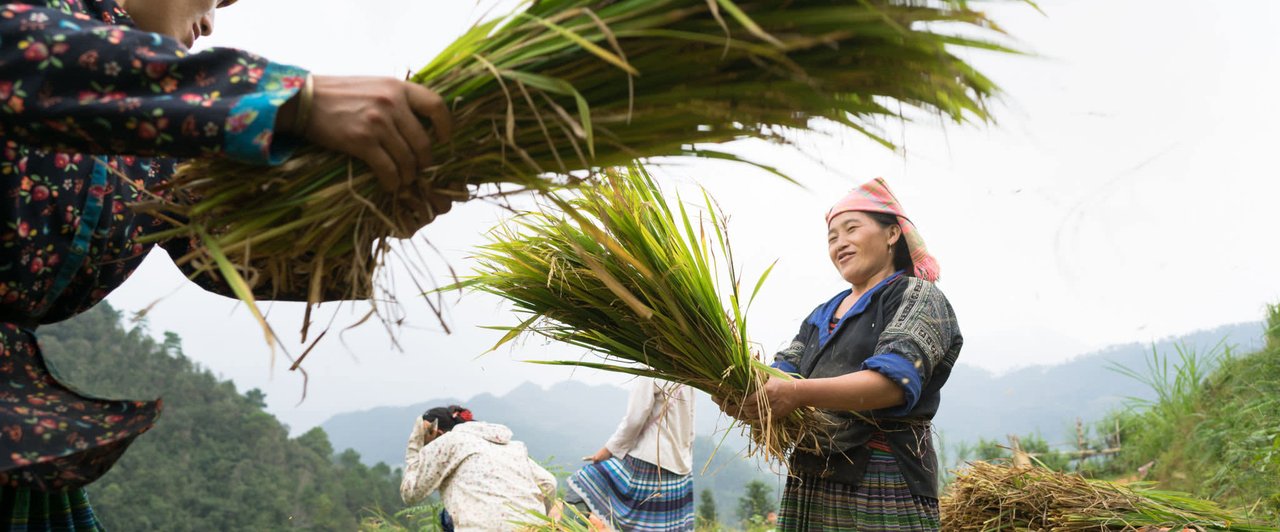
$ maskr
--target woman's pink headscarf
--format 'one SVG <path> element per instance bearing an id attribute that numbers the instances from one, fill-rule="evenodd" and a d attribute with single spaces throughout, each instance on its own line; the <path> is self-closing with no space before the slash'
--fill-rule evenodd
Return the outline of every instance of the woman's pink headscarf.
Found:
<path id="1" fill-rule="evenodd" d="M 891 214 L 897 216 L 903 236 L 906 240 L 914 266 L 916 277 L 935 283 L 940 277 L 940 267 L 934 257 L 929 254 L 924 241 L 916 227 L 906 215 L 901 205 L 882 178 L 876 178 L 853 190 L 830 209 L 826 216 L 828 226 L 834 217 L 845 212 L 856 211 Z"/>

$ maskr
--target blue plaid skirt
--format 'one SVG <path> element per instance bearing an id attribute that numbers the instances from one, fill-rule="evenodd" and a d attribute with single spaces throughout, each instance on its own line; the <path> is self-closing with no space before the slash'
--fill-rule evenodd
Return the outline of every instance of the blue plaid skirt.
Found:
<path id="1" fill-rule="evenodd" d="M 865 532 L 930 532 L 939 530 L 940 513 L 937 499 L 913 495 L 892 454 L 886 450 L 873 447 L 866 473 L 856 489 L 847 484 L 826 480 L 814 475 L 789 476 L 784 492 L 779 519 L 779 529 L 784 531 Z"/>
<path id="2" fill-rule="evenodd" d="M 692 479 L 690 475 L 680 475 L 664 470 L 653 464 L 629 456 L 622 459 L 614 458 L 584 467 L 568 479 L 569 487 L 582 497 L 592 513 L 616 530 L 625 532 L 636 531 L 651 532 L 690 531 L 694 529 L 694 509 Z"/>

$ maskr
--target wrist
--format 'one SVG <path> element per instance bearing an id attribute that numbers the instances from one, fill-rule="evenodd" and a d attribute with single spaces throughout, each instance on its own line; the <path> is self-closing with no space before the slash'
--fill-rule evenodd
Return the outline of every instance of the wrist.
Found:
<path id="1" fill-rule="evenodd" d="M 786 405 L 790 407 L 798 407 L 804 405 L 804 395 L 807 388 L 802 380 L 798 379 L 792 379 L 785 382 L 782 387 L 784 391 L 783 397 Z"/>
<path id="2" fill-rule="evenodd" d="M 302 86 L 297 94 L 296 98 L 290 100 L 290 102 L 296 102 L 294 111 L 291 118 L 290 125 L 290 129 L 296 136 L 304 136 L 310 121 L 313 107 L 315 87 L 314 78 L 312 74 L 308 73 Z"/>

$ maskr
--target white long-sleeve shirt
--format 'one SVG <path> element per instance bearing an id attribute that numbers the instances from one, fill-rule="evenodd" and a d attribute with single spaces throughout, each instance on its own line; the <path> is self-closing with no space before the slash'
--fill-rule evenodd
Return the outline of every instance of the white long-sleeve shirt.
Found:
<path id="1" fill-rule="evenodd" d="M 630 456 L 658 466 L 675 474 L 686 475 L 692 471 L 692 448 L 694 436 L 694 391 L 686 386 L 639 376 L 632 384 L 626 413 L 615 432 L 604 446 L 616 457 Z"/>
<path id="2" fill-rule="evenodd" d="M 517 529 L 511 521 L 530 521 L 529 509 L 546 513 L 555 497 L 556 478 L 530 458 L 524 443 L 512 440 L 512 430 L 502 425 L 479 422 L 469 422 L 456 425 L 453 429 L 424 446 L 422 421 L 417 421 L 407 445 L 401 491 L 402 499 L 408 504 L 415 504 L 438 489 L 458 531 L 499 531 Z"/>

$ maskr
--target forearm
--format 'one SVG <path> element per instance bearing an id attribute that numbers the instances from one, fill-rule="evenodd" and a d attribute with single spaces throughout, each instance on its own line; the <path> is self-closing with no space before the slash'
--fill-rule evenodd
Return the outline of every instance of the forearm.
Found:
<path id="1" fill-rule="evenodd" d="M 424 445 L 423 428 L 421 422 L 415 422 L 414 428 L 411 432 L 406 445 L 406 452 L 405 457 L 407 471 L 409 465 L 417 461 L 419 453 Z"/>
<path id="2" fill-rule="evenodd" d="M 414 504 L 424 499 L 429 495 L 439 489 L 444 479 L 453 470 L 453 447 L 446 445 L 434 445 L 429 444 L 420 448 L 416 454 L 407 457 L 401 485 L 401 492 L 402 500 L 407 504 Z"/>
<path id="3" fill-rule="evenodd" d="M 797 405 L 809 406 L 823 409 L 851 411 L 868 411 L 897 406 L 905 403 L 905 394 L 901 386 L 876 371 L 864 370 L 836 377 L 809 379 L 799 379 L 783 383 Z"/>
<path id="4" fill-rule="evenodd" d="M 422 466 L 421 462 L 415 461 L 407 464 L 407 468 L 403 473 L 402 481 L 400 490 L 402 500 L 405 504 L 413 505 L 424 499 L 436 490 L 437 485 L 431 482 L 426 476 Z"/>

